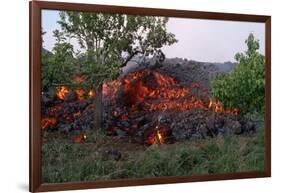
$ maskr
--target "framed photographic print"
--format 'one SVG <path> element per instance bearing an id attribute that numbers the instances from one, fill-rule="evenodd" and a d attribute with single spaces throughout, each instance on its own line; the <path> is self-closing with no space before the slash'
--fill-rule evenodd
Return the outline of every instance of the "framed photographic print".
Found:
<path id="1" fill-rule="evenodd" d="M 271 16 L 159 9 L 54 2 L 30 1 L 30 191 L 34 192 L 156 184 L 265 177 L 271 177 L 271 101 Z"/>

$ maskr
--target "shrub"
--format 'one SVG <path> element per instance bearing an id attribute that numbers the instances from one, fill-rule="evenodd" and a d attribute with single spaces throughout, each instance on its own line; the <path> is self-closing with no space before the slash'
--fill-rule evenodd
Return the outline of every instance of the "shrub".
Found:
<path id="1" fill-rule="evenodd" d="M 215 78 L 211 80 L 211 87 L 212 95 L 222 102 L 226 106 L 232 108 L 238 107 L 243 115 L 244 114 L 255 112 L 264 113 L 265 91 L 265 60 L 264 56 L 257 51 L 259 48 L 259 41 L 255 39 L 254 35 L 250 33 L 247 40 L 245 42 L 248 48 L 245 53 L 237 53 L 235 56 L 236 61 L 238 63 L 233 72 L 226 74 L 218 74 Z"/>

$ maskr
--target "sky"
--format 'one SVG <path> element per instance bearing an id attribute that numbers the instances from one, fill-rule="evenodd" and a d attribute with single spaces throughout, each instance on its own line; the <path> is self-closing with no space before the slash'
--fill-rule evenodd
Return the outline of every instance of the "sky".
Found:
<path id="1" fill-rule="evenodd" d="M 234 55 L 238 52 L 243 52 L 247 49 L 245 42 L 250 32 L 260 41 L 260 47 L 259 52 L 264 54 L 265 50 L 265 23 L 245 22 L 239 22 L 215 20 L 198 19 L 176 18 L 170 17 L 166 27 L 168 32 L 174 33 L 178 42 L 170 46 L 166 46 L 162 48 L 167 58 L 171 58 L 176 57 L 185 58 L 189 60 L 193 60 L 205 62 L 225 62 L 229 61 L 234 62 Z M 55 42 L 52 31 L 56 29 L 60 29 L 60 25 L 56 23 L 59 19 L 59 12 L 54 10 L 42 10 L 42 28 L 46 33 L 43 38 L 44 40 L 44 47 L 51 51 Z M 75 50 L 79 48 L 79 44 L 74 40 L 69 41 L 74 45 Z"/>

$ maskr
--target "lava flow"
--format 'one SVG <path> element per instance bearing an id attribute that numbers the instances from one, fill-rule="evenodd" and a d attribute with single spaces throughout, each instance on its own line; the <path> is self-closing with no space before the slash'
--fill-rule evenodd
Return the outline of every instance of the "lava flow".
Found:
<path id="1" fill-rule="evenodd" d="M 113 119 L 127 122 L 132 119 L 139 112 L 153 113 L 150 115 L 162 114 L 166 112 L 182 112 L 194 109 L 201 109 L 215 112 L 216 113 L 228 113 L 236 115 L 239 113 L 239 109 L 234 109 L 224 108 L 222 103 L 210 97 L 208 93 L 206 93 L 206 89 L 202 88 L 198 83 L 194 83 L 189 86 L 183 86 L 174 78 L 168 75 L 151 69 L 146 68 L 128 74 L 122 78 L 109 82 L 103 83 L 103 101 L 113 104 L 112 113 Z M 150 134 L 145 137 L 145 143 L 150 144 L 156 143 L 161 144 L 165 143 L 165 132 L 169 126 L 160 129 L 155 127 L 160 127 L 159 124 L 148 129 Z M 137 130 L 136 126 L 132 125 L 138 125 L 138 122 L 134 122 L 134 124 L 130 125 L 125 130 L 121 125 L 121 127 L 112 123 L 108 133 L 113 133 L 118 129 L 122 130 L 129 134 Z M 202 97 L 193 93 L 197 92 L 205 93 Z"/>
<path id="2" fill-rule="evenodd" d="M 150 111 L 164 111 L 171 110 L 184 111 L 196 108 L 208 109 L 212 109 L 216 112 L 221 112 L 238 113 L 237 109 L 232 110 L 232 112 L 229 108 L 226 112 L 224 109 L 222 103 L 214 99 L 209 99 L 206 103 L 200 98 L 189 93 L 192 88 L 201 89 L 200 85 L 197 83 L 193 83 L 191 87 L 185 86 L 180 86 L 178 81 L 174 78 L 165 74 L 147 69 L 142 70 L 130 73 L 122 79 L 115 80 L 111 82 L 104 83 L 103 88 L 103 96 L 105 99 L 116 100 L 118 91 L 121 91 L 123 99 L 126 103 L 127 106 L 133 107 L 137 104 L 142 103 L 143 110 Z"/>
<path id="3" fill-rule="evenodd" d="M 130 136 L 137 142 L 145 144 L 161 144 L 170 143 L 174 139 L 190 138 L 191 135 L 212 135 L 226 128 L 240 127 L 242 123 L 236 123 L 239 112 L 237 108 L 232 109 L 224 107 L 222 103 L 211 96 L 208 91 L 196 82 L 190 84 L 186 84 L 169 75 L 159 71 L 147 68 L 129 73 L 124 76 L 114 80 L 106 82 L 102 85 L 103 123 L 108 135 Z M 55 129 L 63 131 L 70 131 L 93 127 L 94 109 L 93 98 L 97 95 L 93 89 L 87 90 L 83 89 L 80 84 L 86 79 L 82 76 L 75 76 L 72 82 L 76 84 L 74 88 L 63 85 L 56 88 L 56 93 L 51 102 L 46 99 L 46 106 L 42 105 L 42 110 L 41 129 Z M 221 128 L 215 128 L 214 124 L 219 126 Z M 237 128 L 235 132 L 240 132 Z M 204 129 L 207 129 L 206 133 Z"/>
<path id="4" fill-rule="evenodd" d="M 91 101 L 95 96 L 95 91 L 92 89 L 86 90 L 80 87 L 73 89 L 64 85 L 57 87 L 54 99 L 51 103 L 47 108 L 43 106 L 44 110 L 42 113 L 41 124 L 41 128 L 44 129 L 56 126 L 56 125 L 61 123 L 66 124 L 72 122 L 77 119 L 82 115 L 84 111 L 91 109 L 93 106 Z M 78 86 L 85 80 L 84 76 L 74 76 L 72 82 Z M 88 102 L 89 104 L 85 106 Z M 68 97 L 68 99 L 65 98 Z"/>

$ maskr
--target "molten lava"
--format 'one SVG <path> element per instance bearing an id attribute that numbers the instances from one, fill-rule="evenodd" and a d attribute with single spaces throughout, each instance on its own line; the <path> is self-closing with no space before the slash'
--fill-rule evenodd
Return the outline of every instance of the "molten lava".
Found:
<path id="1" fill-rule="evenodd" d="M 155 130 L 156 129 L 157 129 L 152 135 L 148 136 L 146 141 L 145 143 L 149 145 L 154 144 L 164 144 L 165 142 L 164 131 L 157 128 L 160 126 L 156 126 Z"/>
<path id="2" fill-rule="evenodd" d="M 160 132 L 161 131 L 157 130 L 156 135 L 156 141 L 160 143 L 161 144 L 165 143 L 164 142 L 164 138 Z"/>
<path id="3" fill-rule="evenodd" d="M 235 115 L 239 113 L 239 109 L 234 109 L 224 108 L 222 103 L 214 99 L 209 99 L 210 96 L 207 89 L 201 87 L 200 84 L 195 82 L 190 85 L 183 86 L 174 78 L 166 74 L 146 68 L 144 69 L 129 73 L 123 77 L 115 80 L 104 83 L 102 92 L 103 96 L 103 100 L 111 104 L 115 104 L 110 114 L 114 117 L 114 120 L 119 120 L 122 122 L 127 122 L 132 119 L 134 121 L 134 116 L 140 112 L 154 113 L 157 115 L 164 113 L 171 113 L 187 111 L 193 109 L 202 109 L 207 111 L 211 110 L 216 113 L 231 113 Z M 152 127 L 148 129 L 149 133 L 144 135 L 144 142 L 147 144 L 162 144 L 166 142 L 165 133 L 170 126 L 163 127 L 159 122 L 156 127 Z M 108 127 L 109 133 L 114 133 L 117 129 L 122 130 L 129 134 L 132 132 L 137 131 L 138 126 L 138 122 L 135 122 L 125 128 L 121 126 L 115 125 L 113 120 L 113 124 Z M 200 92 L 206 94 L 199 95 Z M 142 125 L 145 123 L 139 123 Z"/>
<path id="4" fill-rule="evenodd" d="M 57 122 L 55 118 L 53 117 L 44 117 L 43 119 L 42 117 L 41 124 L 41 128 L 44 129 L 50 126 L 54 126 L 56 123 Z"/>
<path id="5" fill-rule="evenodd" d="M 86 140 L 87 137 L 86 134 L 82 134 L 84 133 L 80 134 L 76 136 L 73 137 L 73 142 L 76 143 L 80 143 Z"/>
<path id="6" fill-rule="evenodd" d="M 70 89 L 65 86 L 60 86 L 62 87 L 58 87 L 57 90 L 56 94 L 59 99 L 64 100 L 65 96 L 70 92 Z"/>
<path id="7" fill-rule="evenodd" d="M 74 90 L 71 90 L 71 89 L 65 86 L 61 86 L 56 88 L 56 98 L 60 100 L 55 100 L 53 104 L 49 107 L 47 109 L 44 113 L 44 115 L 42 119 L 41 120 L 41 128 L 43 129 L 47 128 L 51 126 L 55 126 L 62 121 L 70 122 L 75 120 L 76 118 L 80 117 L 84 110 L 89 110 L 94 108 L 93 104 L 90 104 L 85 107 L 79 105 L 79 101 L 82 104 L 90 100 L 95 96 L 95 90 L 91 89 L 87 91 L 82 88 L 78 88 Z M 73 100 L 65 102 L 65 97 L 72 91 L 76 94 Z M 78 83 L 80 83 L 84 81 L 84 77 L 82 76 L 76 76 L 73 78 L 73 82 Z M 69 112 L 65 112 L 64 110 L 65 106 L 71 106 L 73 105 L 78 107 L 78 109 L 76 108 Z"/>
<path id="8" fill-rule="evenodd" d="M 209 102 L 208 107 L 209 109 L 213 109 L 214 111 L 218 113 L 219 112 L 223 112 L 223 107 L 221 102 L 211 99 Z M 227 112 L 229 111 L 230 113 L 230 109 L 227 109 L 226 113 Z"/>
<path id="9" fill-rule="evenodd" d="M 84 99 L 84 95 L 85 93 L 84 89 L 80 88 L 79 88 L 75 90 L 76 95 L 79 100 L 80 100 Z"/>
<path id="10" fill-rule="evenodd" d="M 95 93 L 93 89 L 90 89 L 88 93 L 89 98 L 90 97 L 94 97 L 95 95 Z"/>
<path id="11" fill-rule="evenodd" d="M 142 143 L 149 144 L 161 144 L 168 143 L 171 138 L 171 122 L 168 121 L 178 114 L 187 111 L 191 112 L 197 109 L 201 112 L 207 112 L 213 115 L 217 113 L 223 117 L 225 112 L 234 115 L 239 115 L 239 109 L 235 109 L 225 108 L 221 102 L 211 97 L 207 89 L 203 88 L 200 84 L 195 82 L 189 85 L 184 85 L 175 78 L 162 72 L 146 68 L 128 74 L 115 80 L 105 82 L 102 86 L 102 98 L 104 105 L 109 105 L 109 110 L 107 114 L 112 121 L 107 127 L 108 134 L 115 135 L 122 132 L 127 135 L 136 136 L 137 133 L 141 137 Z M 58 125 L 61 123 L 67 124 L 86 117 L 85 115 L 94 108 L 91 100 L 96 94 L 94 90 L 84 90 L 81 85 L 76 85 L 75 89 L 71 89 L 65 86 L 58 87 L 56 91 L 57 100 L 46 110 L 41 122 L 42 129 Z M 75 143 L 79 143 L 86 139 L 86 135 L 82 134 L 73 138 Z M 82 83 L 86 78 L 82 76 L 75 76 L 72 81 L 77 84 Z M 75 123 L 72 129 L 79 129 L 77 125 Z M 69 100 L 65 100 L 66 95 Z M 167 117 L 162 119 L 163 115 Z M 65 106 L 67 110 L 64 110 Z"/>
<path id="12" fill-rule="evenodd" d="M 219 113 L 224 111 L 222 103 L 218 101 L 211 99 L 207 105 L 202 99 L 197 97 L 190 94 L 191 89 L 203 90 L 198 83 L 192 83 L 190 87 L 184 86 L 180 86 L 178 81 L 174 78 L 162 73 L 148 69 L 144 69 L 142 70 L 130 73 L 122 79 L 114 80 L 114 81 L 103 84 L 103 97 L 109 100 L 116 100 L 117 92 L 121 90 L 122 95 L 123 99 L 131 109 L 135 108 L 135 104 L 142 103 L 143 109 L 149 111 L 162 111 L 173 110 L 184 111 L 195 108 L 211 109 L 215 112 Z"/>

